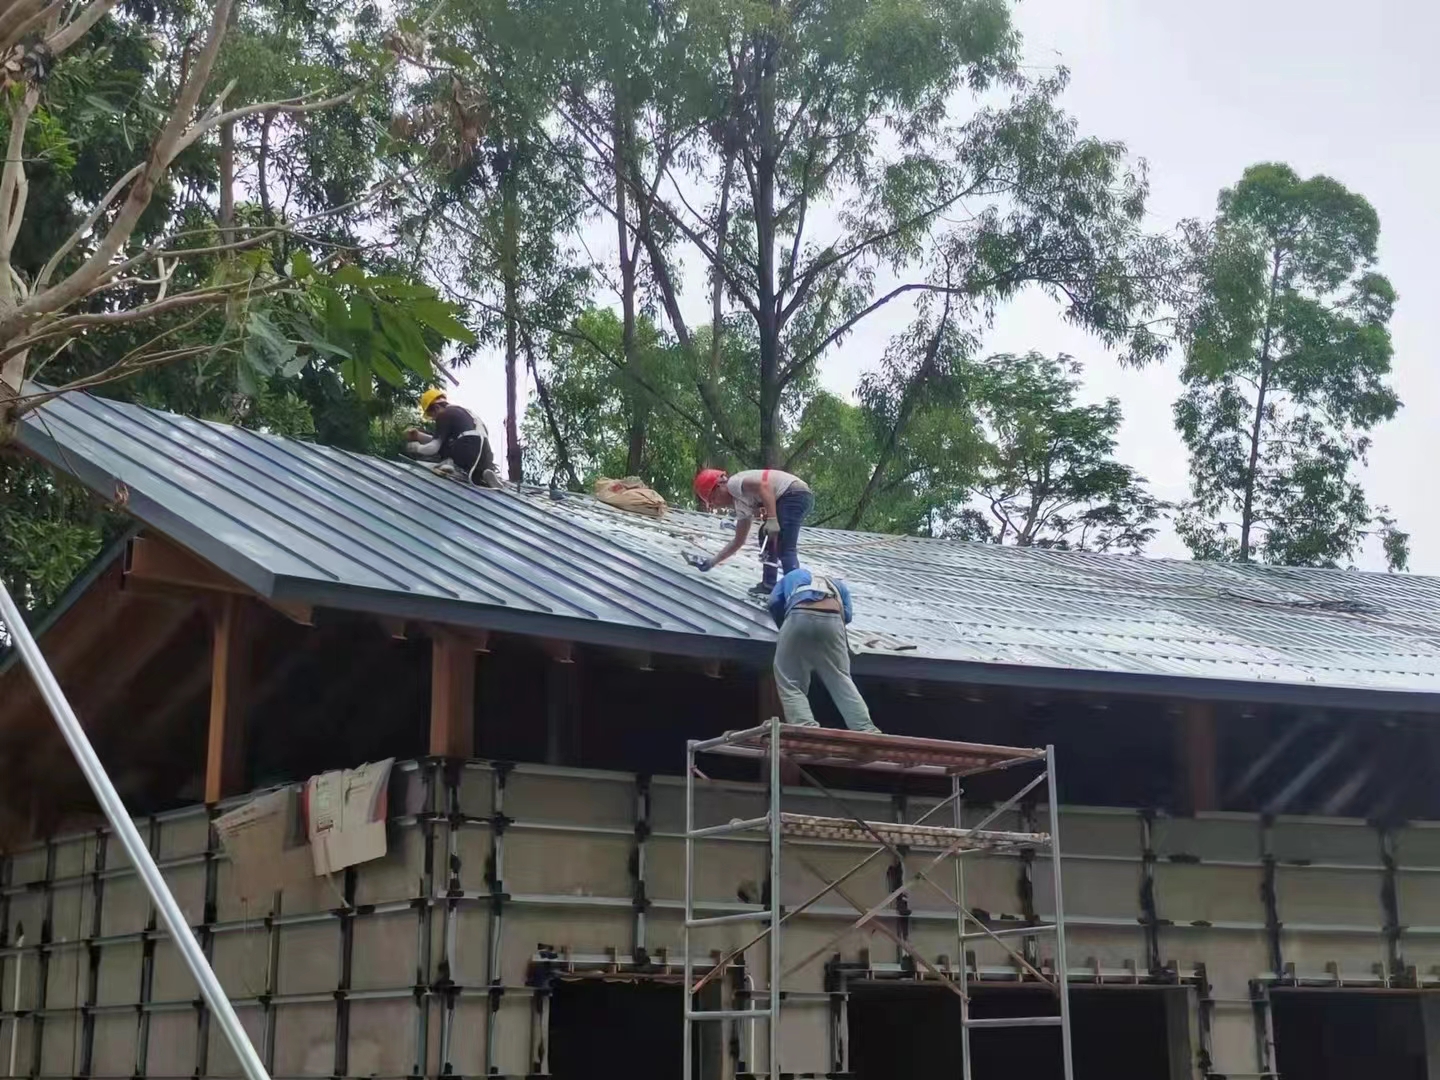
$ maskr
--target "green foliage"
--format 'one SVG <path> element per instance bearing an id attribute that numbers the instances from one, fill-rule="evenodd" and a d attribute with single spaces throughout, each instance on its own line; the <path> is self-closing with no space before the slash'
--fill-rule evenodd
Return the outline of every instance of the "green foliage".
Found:
<path id="1" fill-rule="evenodd" d="M 955 533 L 1000 543 L 1079 550 L 1140 552 L 1158 531 L 1155 523 L 1169 507 L 1150 495 L 1136 471 L 1113 458 L 1122 417 L 1118 400 L 1111 398 L 1102 404 L 1078 404 L 1082 366 L 1067 356 L 1055 358 L 1029 353 L 990 357 L 976 374 L 974 390 L 982 422 L 985 445 L 971 490 L 983 509 L 968 508 L 955 523 Z"/>
<path id="2" fill-rule="evenodd" d="M 220 300 L 99 327 L 31 351 L 26 377 L 56 386 L 78 383 L 102 394 L 362 451 L 395 447 L 418 391 L 435 379 L 431 358 L 451 346 L 475 343 L 457 307 L 415 280 L 414 267 L 395 261 L 384 242 L 390 207 L 375 195 L 389 170 L 380 152 L 397 78 L 380 78 L 383 28 L 380 9 L 368 3 L 346 10 L 300 2 L 260 0 L 237 7 L 204 102 L 228 86 L 225 107 L 362 89 L 340 106 L 300 112 L 257 111 L 184 151 L 162 179 L 122 255 L 140 257 L 148 245 L 174 254 L 164 262 L 138 262 L 136 272 L 70 306 L 66 312 L 101 318 L 150 306 L 160 297 L 211 290 Z M 88 212 L 147 151 L 168 116 L 181 74 L 192 61 L 212 8 L 163 2 L 123 3 L 58 60 L 40 88 L 40 102 L 26 129 L 27 210 L 17 235 L 11 265 L 28 284 Z M 96 548 L 98 534 L 89 505 L 8 458 L 0 466 L 5 544 L 2 568 L 29 604 L 44 605 Z M 89 255 L 94 238 L 82 237 L 51 279 L 60 281 Z M 221 250 L 227 243 L 273 226 L 266 243 L 241 251 Z M 0 118 L 0 137 L 8 137 L 9 113 Z M 227 185 L 236 205 L 226 217 Z"/>
<path id="3" fill-rule="evenodd" d="M 94 510 L 87 494 L 78 484 L 59 481 L 40 465 L 12 456 L 0 457 L 0 535 L 6 539 L 0 546 L 0 576 L 28 619 L 47 610 L 100 550 L 106 536 L 114 531 L 119 521 Z"/>
<path id="4" fill-rule="evenodd" d="M 665 339 L 651 321 L 642 319 L 637 334 L 638 372 L 643 383 L 628 377 L 619 359 L 622 329 L 619 318 L 612 311 L 592 308 L 575 321 L 571 335 L 551 338 L 554 351 L 540 368 L 559 437 L 558 441 L 542 402 L 533 401 L 525 421 L 526 447 L 532 461 L 527 470 L 542 480 L 552 476 L 587 491 L 596 478 L 626 476 L 630 436 L 636 424 L 643 424 L 648 434 L 640 472 L 668 500 L 687 499 L 697 460 L 698 440 L 694 427 L 676 415 L 667 403 L 687 400 L 682 361 L 676 356 L 673 342 Z"/>
<path id="5" fill-rule="evenodd" d="M 695 469 L 708 464 L 734 469 L 745 465 L 717 450 L 697 386 L 698 376 L 693 357 L 647 318 L 639 318 L 630 364 L 622 356 L 623 323 L 612 310 L 591 308 L 582 314 L 563 334 L 550 335 L 551 352 L 536 368 L 548 401 L 532 400 L 525 422 L 528 471 L 542 480 L 553 476 L 572 487 L 587 489 L 597 476 L 625 476 L 637 430 L 643 431 L 639 474 L 671 502 L 689 502 Z M 719 360 L 723 400 L 736 404 L 755 395 L 753 345 L 746 347 L 743 327 L 725 337 Z M 796 388 L 795 400 L 812 389 L 806 384 Z"/>
<path id="6" fill-rule="evenodd" d="M 1265 164 L 1249 167 L 1238 185 L 1221 193 L 1215 225 L 1196 239 L 1197 291 L 1182 316 L 1185 391 L 1175 406 L 1176 424 L 1191 454 L 1192 502 L 1177 521 L 1178 532 L 1198 557 L 1337 567 L 1351 561 L 1370 536 L 1379 536 L 1388 565 L 1402 570 L 1408 558 L 1408 539 L 1382 507 L 1371 507 L 1352 471 L 1366 460 L 1372 428 L 1393 416 L 1401 404 L 1389 384 L 1392 349 L 1388 325 L 1396 295 L 1388 280 L 1374 270 L 1379 218 L 1367 201 L 1326 176 L 1303 180 L 1287 165 Z"/>

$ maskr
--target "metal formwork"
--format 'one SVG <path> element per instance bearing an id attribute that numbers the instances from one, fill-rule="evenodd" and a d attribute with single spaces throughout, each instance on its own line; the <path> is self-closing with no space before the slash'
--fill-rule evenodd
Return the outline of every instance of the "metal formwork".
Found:
<path id="1" fill-rule="evenodd" d="M 782 1077 L 781 1012 L 786 999 L 785 978 L 835 947 L 848 935 L 867 928 L 883 934 L 924 973 L 938 980 L 960 998 L 964 1080 L 971 1080 L 970 1032 L 977 1030 L 1013 1027 L 1059 1027 L 1065 1080 L 1073 1080 L 1054 746 L 1041 749 L 1008 747 L 787 725 L 775 717 L 761 726 L 687 744 L 683 952 L 686 993 L 684 1015 L 684 1080 L 694 1078 L 695 1023 L 765 1020 L 769 1039 L 765 1074 L 752 1060 L 750 1076 Z M 965 856 L 972 852 L 1013 853 L 1048 852 L 1053 870 L 1054 921 L 997 930 L 965 905 Z M 695 888 L 695 841 L 744 833 L 766 833 L 770 844 L 765 894 L 739 912 L 699 916 Z M 1054 990 L 1059 1009 L 1049 1016 L 975 1019 L 970 1014 L 965 942 L 984 940 L 1000 945 L 1027 975 Z M 913 824 L 866 821 L 809 771 L 815 767 L 863 771 L 901 777 L 949 777 L 952 792 Z M 704 825 L 696 822 L 697 756 L 717 754 L 764 760 L 768 774 L 768 811 L 762 816 Z M 939 966 L 883 923 L 883 914 L 910 889 L 923 881 L 954 905 L 959 963 Z M 780 887 L 786 843 L 876 843 L 871 853 L 798 905 L 783 906 Z M 852 906 L 859 917 L 803 959 L 782 970 L 784 924 L 833 892 Z M 962 780 L 967 776 L 1039 764 L 1043 769 L 971 828 L 962 821 Z M 700 1009 L 697 995 L 751 949 L 764 945 L 767 952 L 764 984 L 747 992 L 748 1008 Z M 903 866 L 903 852 L 938 852 L 877 903 L 868 906 L 851 898 L 842 887 L 846 880 L 888 851 Z M 823 793 L 844 816 L 785 813 L 783 808 L 782 762 Z M 1049 832 L 997 831 L 988 827 L 1044 784 L 1048 790 Z M 758 933 L 723 956 L 696 957 L 691 931 L 741 922 L 766 924 Z M 1054 968 L 1047 974 L 1010 945 L 1008 939 L 1054 934 Z M 954 894 L 935 879 L 947 862 L 954 868 Z M 950 806 L 954 823 L 944 827 L 925 822 Z M 804 868 L 822 876 L 797 853 Z M 701 965 L 709 969 L 697 980 L 694 973 Z"/>

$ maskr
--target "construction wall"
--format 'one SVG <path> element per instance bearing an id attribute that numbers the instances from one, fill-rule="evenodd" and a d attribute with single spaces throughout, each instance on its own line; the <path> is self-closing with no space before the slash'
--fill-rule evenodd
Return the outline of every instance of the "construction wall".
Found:
<path id="1" fill-rule="evenodd" d="M 203 806 L 144 820 L 139 825 L 275 1076 L 543 1075 L 549 1073 L 551 986 L 609 971 L 672 986 L 679 967 L 685 811 L 683 779 L 474 762 L 462 768 L 409 764 L 395 770 L 388 858 L 281 894 L 273 908 L 240 903 L 228 862 L 216 850 Z M 1257 1076 L 1276 1071 L 1269 998 L 1308 987 L 1440 988 L 1440 826 L 1417 825 L 1384 832 L 1356 820 L 1262 820 L 1238 815 L 1156 820 L 1131 811 L 1071 808 L 1061 814 L 1071 986 L 1160 987 L 1183 1006 L 1178 1024 L 1193 1075 Z M 15 1075 L 121 1077 L 234 1076 L 236 1067 L 116 842 L 100 832 L 58 840 L 6 858 L 0 883 L 0 1076 L 13 1055 Z M 851 987 L 907 977 L 893 942 L 874 932 L 828 944 L 856 913 L 834 893 L 786 926 L 784 964 L 816 956 L 787 982 L 782 1067 L 788 1074 L 847 1071 L 846 1003 Z M 965 898 L 995 921 L 1053 919 L 1053 881 L 1045 859 L 967 855 Z M 694 883 L 710 914 L 722 914 L 763 889 L 767 848 L 762 836 L 699 842 Z M 942 969 L 963 962 L 954 909 L 923 885 L 909 894 L 909 918 L 887 920 Z M 819 843 L 785 849 L 782 900 L 794 906 L 866 855 L 867 849 Z M 762 1023 L 753 1042 L 743 1024 L 706 1043 L 701 1075 L 710 1080 L 765 1066 Z M 763 796 L 750 784 L 698 782 L 697 826 L 763 815 Z M 847 899 L 866 907 L 892 891 L 889 856 L 877 858 L 843 886 Z M 915 820 L 934 802 L 848 792 L 844 798 L 871 818 Z M 996 945 L 973 948 L 971 976 L 999 984 L 1018 980 L 1019 967 Z M 756 931 L 735 923 L 696 934 L 702 950 L 730 950 Z M 834 815 L 834 807 L 814 792 L 787 794 L 787 810 Z M 1043 805 L 994 823 L 996 828 L 1043 829 Z M 709 1004 L 738 1006 L 743 974 L 735 972 Z M 1044 971 L 1053 956 L 1053 940 L 1040 937 L 1029 959 Z M 747 952 L 745 972 L 764 985 L 764 954 Z M 626 1061 L 596 1061 L 596 1073 L 627 1067 Z M 986 810 L 966 807 L 968 824 Z"/>

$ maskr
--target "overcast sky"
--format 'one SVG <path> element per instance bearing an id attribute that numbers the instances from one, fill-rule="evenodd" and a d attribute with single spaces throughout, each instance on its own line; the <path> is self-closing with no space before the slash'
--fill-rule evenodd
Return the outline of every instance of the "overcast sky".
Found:
<path id="1" fill-rule="evenodd" d="M 1325 172 L 1372 201 L 1382 224 L 1379 266 L 1400 293 L 1394 318 L 1395 384 L 1405 406 L 1396 420 L 1378 430 L 1364 482 L 1373 502 L 1387 504 L 1413 537 L 1412 570 L 1440 574 L 1440 495 L 1422 478 L 1430 468 L 1440 469 L 1440 374 L 1431 360 L 1430 339 L 1440 325 L 1440 227 L 1436 175 L 1440 84 L 1428 73 L 1440 27 L 1440 5 L 1419 0 L 1382 0 L 1368 5 L 1321 0 L 1024 0 L 1016 10 L 1029 65 L 1067 65 L 1073 79 L 1063 102 L 1086 134 L 1123 141 L 1150 165 L 1150 227 L 1164 230 L 1183 218 L 1210 216 L 1220 187 L 1234 183 L 1248 164 L 1268 160 L 1286 161 L 1304 176 Z M 1169 408 L 1179 392 L 1172 365 L 1139 372 L 1120 369 L 1102 346 L 1062 323 L 1049 300 L 1031 294 L 1006 307 L 986 343 L 987 351 L 1067 351 L 1086 362 L 1089 397 L 1119 396 L 1126 414 L 1118 456 L 1147 475 L 1157 496 L 1174 500 L 1186 496 L 1186 459 Z M 820 375 L 830 389 L 847 396 L 908 318 L 903 308 L 875 317 L 827 359 Z M 486 355 L 463 373 L 455 398 L 482 414 L 498 444 L 503 439 L 503 366 L 499 355 Z M 1186 554 L 1168 532 L 1151 547 L 1152 554 Z M 1378 554 L 1370 553 L 1361 565 L 1379 568 Z"/>

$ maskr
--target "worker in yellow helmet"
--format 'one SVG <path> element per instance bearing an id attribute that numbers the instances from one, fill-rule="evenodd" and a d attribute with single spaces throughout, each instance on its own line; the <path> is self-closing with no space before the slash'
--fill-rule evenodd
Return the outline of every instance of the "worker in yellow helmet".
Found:
<path id="1" fill-rule="evenodd" d="M 490 488 L 499 488 L 501 484 L 495 469 L 493 453 L 485 425 L 464 408 L 449 403 L 443 390 L 432 388 L 421 394 L 420 407 L 421 414 L 433 423 L 433 435 L 416 428 L 406 431 L 406 452 L 430 460 L 449 460 L 471 483 Z"/>

